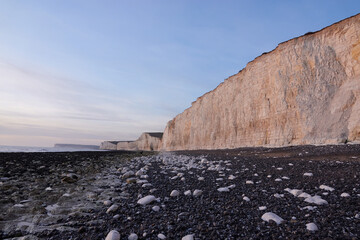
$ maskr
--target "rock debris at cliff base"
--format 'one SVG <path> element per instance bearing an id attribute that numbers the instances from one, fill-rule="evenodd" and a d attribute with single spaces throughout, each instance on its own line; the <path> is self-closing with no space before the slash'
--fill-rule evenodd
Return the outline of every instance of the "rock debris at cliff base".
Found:
<path id="1" fill-rule="evenodd" d="M 0 238 L 4 239 L 25 236 L 29 239 L 104 239 L 120 235 L 120 239 L 195 239 L 327 239 L 358 239 L 360 235 L 360 145 L 339 145 L 337 146 L 304 146 L 272 149 L 260 148 L 209 151 L 169 152 L 145 156 L 112 152 L 88 153 L 7 153 L 0 154 L 0 195 Z"/>

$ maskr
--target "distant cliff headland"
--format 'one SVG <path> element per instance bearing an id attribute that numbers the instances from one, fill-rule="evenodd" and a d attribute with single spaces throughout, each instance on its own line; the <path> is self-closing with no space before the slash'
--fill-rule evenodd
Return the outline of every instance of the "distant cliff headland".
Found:
<path id="1" fill-rule="evenodd" d="M 158 132 L 145 132 L 135 141 L 105 141 L 101 143 L 100 148 L 100 149 L 111 150 L 124 150 L 139 151 L 137 150 L 146 151 L 158 151 L 161 147 L 161 142 L 163 134 L 164 133 Z"/>
<path id="2" fill-rule="evenodd" d="M 313 144 L 334 144 L 360 141 L 360 15 L 358 14 L 323 29 L 314 33 L 309 33 L 282 43 L 271 52 L 263 54 L 247 64 L 245 68 L 238 73 L 228 78 L 215 89 L 198 98 L 191 106 L 168 123 L 162 137 L 153 138 L 150 133 L 145 133 L 135 142 L 116 142 L 116 149 L 137 150 L 168 150 L 219 149 L 255 146 L 279 146 Z"/>

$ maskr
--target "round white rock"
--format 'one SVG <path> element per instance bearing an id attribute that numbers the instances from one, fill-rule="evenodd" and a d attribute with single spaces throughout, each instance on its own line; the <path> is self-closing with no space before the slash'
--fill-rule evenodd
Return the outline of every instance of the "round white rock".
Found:
<path id="1" fill-rule="evenodd" d="M 145 205 L 150 203 L 155 200 L 157 199 L 152 195 L 149 195 L 144 197 L 140 199 L 139 199 L 137 203 L 141 205 Z"/>
<path id="2" fill-rule="evenodd" d="M 266 212 L 268 213 L 263 214 L 261 218 L 263 220 L 267 222 L 270 222 L 268 221 L 272 220 L 278 224 L 279 224 L 283 221 L 284 221 L 283 219 L 274 213 L 270 212 Z"/>
<path id="3" fill-rule="evenodd" d="M 201 195 L 203 192 L 204 191 L 196 189 L 195 191 L 194 189 L 193 196 L 195 196 L 196 197 Z"/>
<path id="4" fill-rule="evenodd" d="M 133 233 L 131 233 L 128 238 L 128 240 L 138 240 L 138 238 L 137 234 Z"/>
<path id="5" fill-rule="evenodd" d="M 118 209 L 118 205 L 114 204 L 108 208 L 106 212 L 107 213 L 113 212 L 117 210 Z"/>
<path id="6" fill-rule="evenodd" d="M 306 227 L 308 231 L 317 231 L 318 229 L 317 225 L 314 223 L 310 223 L 306 224 Z"/>
<path id="7" fill-rule="evenodd" d="M 157 235 L 158 238 L 164 240 L 162 239 L 166 239 L 166 236 L 165 235 L 160 233 L 160 234 Z"/>
<path id="8" fill-rule="evenodd" d="M 158 206 L 153 206 L 152 209 L 153 211 L 158 212 L 160 209 L 160 207 Z"/>
<path id="9" fill-rule="evenodd" d="M 115 230 L 111 230 L 107 235 L 105 239 L 106 240 L 120 240 L 120 236 L 119 232 Z"/>
<path id="10" fill-rule="evenodd" d="M 189 234 L 191 235 L 187 235 L 182 238 L 182 240 L 193 240 L 194 239 L 193 234 Z"/>
<path id="11" fill-rule="evenodd" d="M 179 191 L 177 190 L 173 190 L 170 194 L 171 197 L 176 197 L 180 195 Z"/>

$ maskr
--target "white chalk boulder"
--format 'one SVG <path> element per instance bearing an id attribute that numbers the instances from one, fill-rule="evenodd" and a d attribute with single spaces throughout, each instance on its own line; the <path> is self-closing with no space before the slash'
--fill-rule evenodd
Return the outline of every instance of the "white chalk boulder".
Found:
<path id="1" fill-rule="evenodd" d="M 171 197 L 176 197 L 180 195 L 179 191 L 177 190 L 173 190 L 170 194 Z"/>
<path id="2" fill-rule="evenodd" d="M 150 203 L 154 201 L 155 200 L 156 200 L 155 196 L 151 195 L 149 195 L 144 197 L 140 199 L 139 199 L 137 203 L 141 205 L 145 205 Z"/>
<path id="3" fill-rule="evenodd" d="M 266 212 L 266 213 L 262 215 L 261 219 L 267 222 L 268 222 L 272 220 L 273 221 L 277 223 L 275 224 L 281 224 L 284 220 L 280 217 L 274 213 L 270 212 Z"/>
<path id="4" fill-rule="evenodd" d="M 115 230 L 111 230 L 107 235 L 105 239 L 106 240 L 120 240 L 120 236 L 119 232 Z"/>
<path id="5" fill-rule="evenodd" d="M 308 231 L 318 231 L 318 228 L 316 224 L 314 223 L 310 223 L 306 224 L 306 227 Z"/>

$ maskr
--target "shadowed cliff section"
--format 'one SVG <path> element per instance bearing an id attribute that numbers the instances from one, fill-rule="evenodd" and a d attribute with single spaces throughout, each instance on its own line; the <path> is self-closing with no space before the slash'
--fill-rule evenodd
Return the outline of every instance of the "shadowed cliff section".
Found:
<path id="1" fill-rule="evenodd" d="M 234 148 L 250 146 L 276 146 L 310 144 L 324 144 L 348 142 L 355 142 L 360 141 L 360 15 L 356 15 L 325 28 L 317 32 L 295 38 L 280 44 L 272 51 L 256 58 L 238 73 L 228 78 L 215 89 L 198 98 L 191 106 L 168 123 L 162 139 L 162 149 L 167 150 L 213 149 Z"/>

